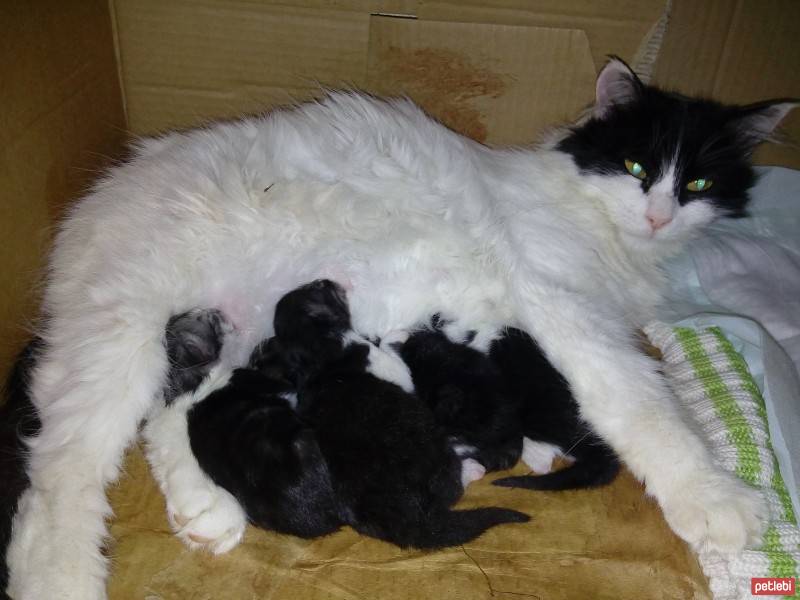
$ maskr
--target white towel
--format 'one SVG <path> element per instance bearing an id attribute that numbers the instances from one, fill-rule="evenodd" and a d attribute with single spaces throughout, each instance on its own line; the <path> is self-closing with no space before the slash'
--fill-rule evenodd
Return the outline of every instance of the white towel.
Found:
<path id="1" fill-rule="evenodd" d="M 800 564 L 800 534 L 792 505 L 770 444 L 764 401 L 743 360 L 719 328 L 713 327 L 701 331 L 655 323 L 645 329 L 651 343 L 662 352 L 665 373 L 677 397 L 698 425 L 719 464 L 752 485 L 761 489 L 769 505 L 769 516 L 763 543 L 759 548 L 747 548 L 739 554 L 725 555 L 715 552 L 701 552 L 698 557 L 715 600 L 751 600 L 751 577 L 797 577 Z"/>

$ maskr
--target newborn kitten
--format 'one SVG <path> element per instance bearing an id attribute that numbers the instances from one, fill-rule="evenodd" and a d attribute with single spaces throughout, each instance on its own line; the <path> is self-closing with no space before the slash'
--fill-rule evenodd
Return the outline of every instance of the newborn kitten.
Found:
<path id="1" fill-rule="evenodd" d="M 494 481 L 495 485 L 533 489 L 554 490 L 590 487 L 606 484 L 615 477 L 619 469 L 619 461 L 615 454 L 580 417 L 577 405 L 565 380 L 547 359 L 531 336 L 518 329 L 507 328 L 494 337 L 486 353 L 466 343 L 452 341 L 442 329 L 443 323 L 437 316 L 429 328 L 412 333 L 398 351 L 409 367 L 417 393 L 430 407 L 439 423 L 451 437 L 454 447 L 461 456 L 474 458 L 490 471 L 510 468 L 521 458 L 536 471 L 550 471 L 553 459 L 562 456 L 572 460 L 572 464 L 561 470 L 537 476 L 508 477 Z"/>
<path id="2" fill-rule="evenodd" d="M 250 522 L 260 527 L 305 538 L 311 538 L 332 533 L 342 526 L 340 506 L 334 494 L 327 464 L 321 453 L 313 430 L 293 409 L 294 386 L 286 377 L 281 363 L 266 343 L 256 348 L 247 367 L 235 370 L 227 384 L 193 406 L 187 415 L 188 432 L 192 451 L 201 467 L 215 483 L 229 491 L 240 503 Z"/>
<path id="3" fill-rule="evenodd" d="M 520 399 L 520 415 L 522 432 L 525 437 L 522 456 L 527 465 L 540 472 L 550 470 L 553 458 L 560 456 L 572 460 L 572 464 L 560 470 L 541 475 L 510 477 L 494 480 L 493 485 L 544 490 L 556 490 L 593 487 L 607 484 L 615 478 L 620 468 L 620 461 L 610 446 L 596 434 L 590 425 L 582 418 L 577 404 L 565 379 L 552 365 L 533 338 L 525 332 L 514 328 L 508 328 L 491 344 L 489 356 L 499 370 L 514 396 Z"/>
<path id="4" fill-rule="evenodd" d="M 485 353 L 465 343 L 453 342 L 442 329 L 443 322 L 435 316 L 430 327 L 413 332 L 399 348 L 400 355 L 409 368 L 417 395 L 428 405 L 438 423 L 447 434 L 455 451 L 462 457 L 474 458 L 489 471 L 508 469 L 516 464 L 522 452 L 521 398 L 497 364 Z"/>
<path id="5" fill-rule="evenodd" d="M 348 524 L 361 533 L 405 547 L 436 548 L 468 542 L 496 524 L 528 521 L 523 513 L 494 507 L 454 512 L 449 507 L 459 499 L 476 466 L 473 460 L 462 461 L 448 444 L 424 403 L 401 387 L 372 373 L 378 363 L 384 373 L 391 359 L 404 369 L 401 360 L 353 335 L 344 291 L 334 282 L 320 280 L 289 293 L 278 302 L 275 315 L 275 337 L 255 350 L 248 368 L 235 371 L 229 383 L 194 406 L 187 417 L 193 453 L 206 473 L 239 500 L 253 524 L 306 537 L 326 534 Z M 292 412 L 288 398 L 294 388 L 297 392 L 297 413 Z M 212 326 L 208 335 L 217 335 Z"/>

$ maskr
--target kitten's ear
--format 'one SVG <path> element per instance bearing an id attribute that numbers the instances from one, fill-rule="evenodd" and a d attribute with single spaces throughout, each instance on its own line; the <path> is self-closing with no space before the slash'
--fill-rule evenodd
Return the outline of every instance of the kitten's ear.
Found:
<path id="1" fill-rule="evenodd" d="M 626 63 L 617 57 L 611 56 L 609 61 L 603 68 L 598 76 L 596 83 L 596 100 L 593 109 L 594 116 L 603 119 L 613 107 L 628 104 L 636 101 L 639 98 L 644 85 Z"/>
<path id="2" fill-rule="evenodd" d="M 778 125 L 789 112 L 800 105 L 800 100 L 780 99 L 761 102 L 744 106 L 737 109 L 732 121 L 732 125 L 738 137 L 746 144 L 752 148 L 761 142 L 770 138 Z"/>

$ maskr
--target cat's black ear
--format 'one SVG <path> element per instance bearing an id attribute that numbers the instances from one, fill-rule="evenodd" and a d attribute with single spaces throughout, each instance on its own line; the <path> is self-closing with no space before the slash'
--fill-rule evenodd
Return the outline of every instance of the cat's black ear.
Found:
<path id="1" fill-rule="evenodd" d="M 609 61 L 603 68 L 598 76 L 596 83 L 596 98 L 593 111 L 594 116 L 601 119 L 605 117 L 613 107 L 632 103 L 638 99 L 644 86 L 637 76 L 627 64 L 617 57 L 611 56 Z"/>
<path id="2" fill-rule="evenodd" d="M 761 142 L 771 138 L 778 125 L 790 111 L 800 105 L 800 101 L 789 99 L 780 99 L 755 103 L 737 108 L 734 112 L 731 124 L 738 138 L 751 149 Z"/>

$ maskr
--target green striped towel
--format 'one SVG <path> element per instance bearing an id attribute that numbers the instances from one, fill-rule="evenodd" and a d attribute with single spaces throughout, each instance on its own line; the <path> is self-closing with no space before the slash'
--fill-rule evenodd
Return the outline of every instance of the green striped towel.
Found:
<path id="1" fill-rule="evenodd" d="M 745 362 L 719 328 L 713 327 L 701 331 L 655 323 L 644 329 L 651 343 L 661 351 L 665 374 L 676 395 L 699 426 L 718 463 L 751 485 L 761 489 L 769 505 L 769 520 L 762 545 L 756 548 L 746 548 L 740 555 L 725 555 L 715 552 L 701 552 L 698 557 L 715 600 L 751 599 L 750 580 L 754 577 L 797 577 L 800 563 L 800 533 L 790 499 L 781 476 L 770 442 L 764 401 L 748 370 Z"/>

